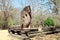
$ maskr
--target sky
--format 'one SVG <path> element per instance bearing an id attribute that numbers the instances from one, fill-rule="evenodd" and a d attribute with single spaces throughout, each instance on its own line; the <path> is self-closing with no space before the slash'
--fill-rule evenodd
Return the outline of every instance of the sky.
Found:
<path id="1" fill-rule="evenodd" d="M 12 5 L 15 7 L 21 7 L 23 5 L 23 7 L 28 5 L 32 5 L 30 4 L 29 3 L 27 0 L 13 0 Z M 37 4 L 40 3 L 41 4 L 43 4 L 49 1 L 47 0 L 37 0 L 39 1 L 35 3 Z M 33 0 L 32 0 L 33 2 L 35 1 Z M 21 4 L 22 2 L 22 5 Z"/>
<path id="2" fill-rule="evenodd" d="M 30 5 L 32 7 L 30 8 L 39 9 L 36 5 L 37 4 L 39 6 L 39 4 L 43 4 L 40 6 L 41 7 L 43 11 L 48 10 L 50 12 L 52 12 L 50 8 L 49 10 L 50 6 L 52 9 L 54 5 L 52 4 L 47 3 L 50 1 L 48 0 L 38 0 L 36 1 L 37 0 L 32 0 L 33 2 L 34 3 L 35 7 L 32 6 L 34 5 L 31 5 L 32 2 L 28 2 L 27 0 L 13 0 L 12 5 L 13 7 L 22 9 L 26 6 Z M 35 4 L 34 2 L 35 2 L 36 2 Z"/>
<path id="3" fill-rule="evenodd" d="M 17 8 L 21 8 L 26 6 L 30 4 L 26 1 L 28 0 L 13 0 L 12 4 L 13 6 L 13 7 Z"/>

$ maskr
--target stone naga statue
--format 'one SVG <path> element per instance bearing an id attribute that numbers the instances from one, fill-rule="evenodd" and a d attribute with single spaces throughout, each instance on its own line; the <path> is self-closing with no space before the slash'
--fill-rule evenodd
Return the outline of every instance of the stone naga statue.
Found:
<path id="1" fill-rule="evenodd" d="M 30 6 L 26 6 L 21 12 L 21 21 L 22 23 L 21 28 L 28 28 L 30 25 L 32 16 L 31 18 L 31 10 Z"/>

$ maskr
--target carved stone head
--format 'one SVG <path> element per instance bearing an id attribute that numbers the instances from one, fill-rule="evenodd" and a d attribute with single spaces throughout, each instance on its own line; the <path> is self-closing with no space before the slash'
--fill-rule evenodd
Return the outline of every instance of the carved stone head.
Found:
<path id="1" fill-rule="evenodd" d="M 26 6 L 26 8 L 25 6 L 23 10 L 29 13 L 31 13 L 31 9 L 30 6 Z"/>

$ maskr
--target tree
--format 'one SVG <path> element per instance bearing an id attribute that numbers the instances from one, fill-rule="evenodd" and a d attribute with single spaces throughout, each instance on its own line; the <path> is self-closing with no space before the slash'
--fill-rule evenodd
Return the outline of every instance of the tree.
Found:
<path id="1" fill-rule="evenodd" d="M 60 13 L 58 13 L 59 9 L 58 11 L 60 2 L 59 0 L 50 0 L 49 2 L 53 4 L 53 8 L 52 9 L 53 13 L 56 13 L 56 15 Z"/>
<path id="2" fill-rule="evenodd" d="M 52 1 L 54 5 L 54 11 L 57 15 L 58 13 L 58 7 L 57 0 L 54 0 Z"/>
<path id="3" fill-rule="evenodd" d="M 1 5 L 1 11 L 3 11 L 4 17 L 4 22 L 3 29 L 7 28 L 8 26 L 7 20 L 9 15 L 10 4 L 10 0 L 1 0 L 0 4 L 1 3 L 0 7 Z"/>

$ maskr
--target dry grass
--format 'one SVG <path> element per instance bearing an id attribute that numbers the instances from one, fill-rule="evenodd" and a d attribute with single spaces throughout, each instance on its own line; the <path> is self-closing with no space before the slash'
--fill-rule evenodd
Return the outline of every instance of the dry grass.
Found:
<path id="1" fill-rule="evenodd" d="M 37 36 L 32 39 L 35 40 L 60 40 L 60 33 L 56 33 L 56 34 L 47 35 L 41 36 Z"/>

